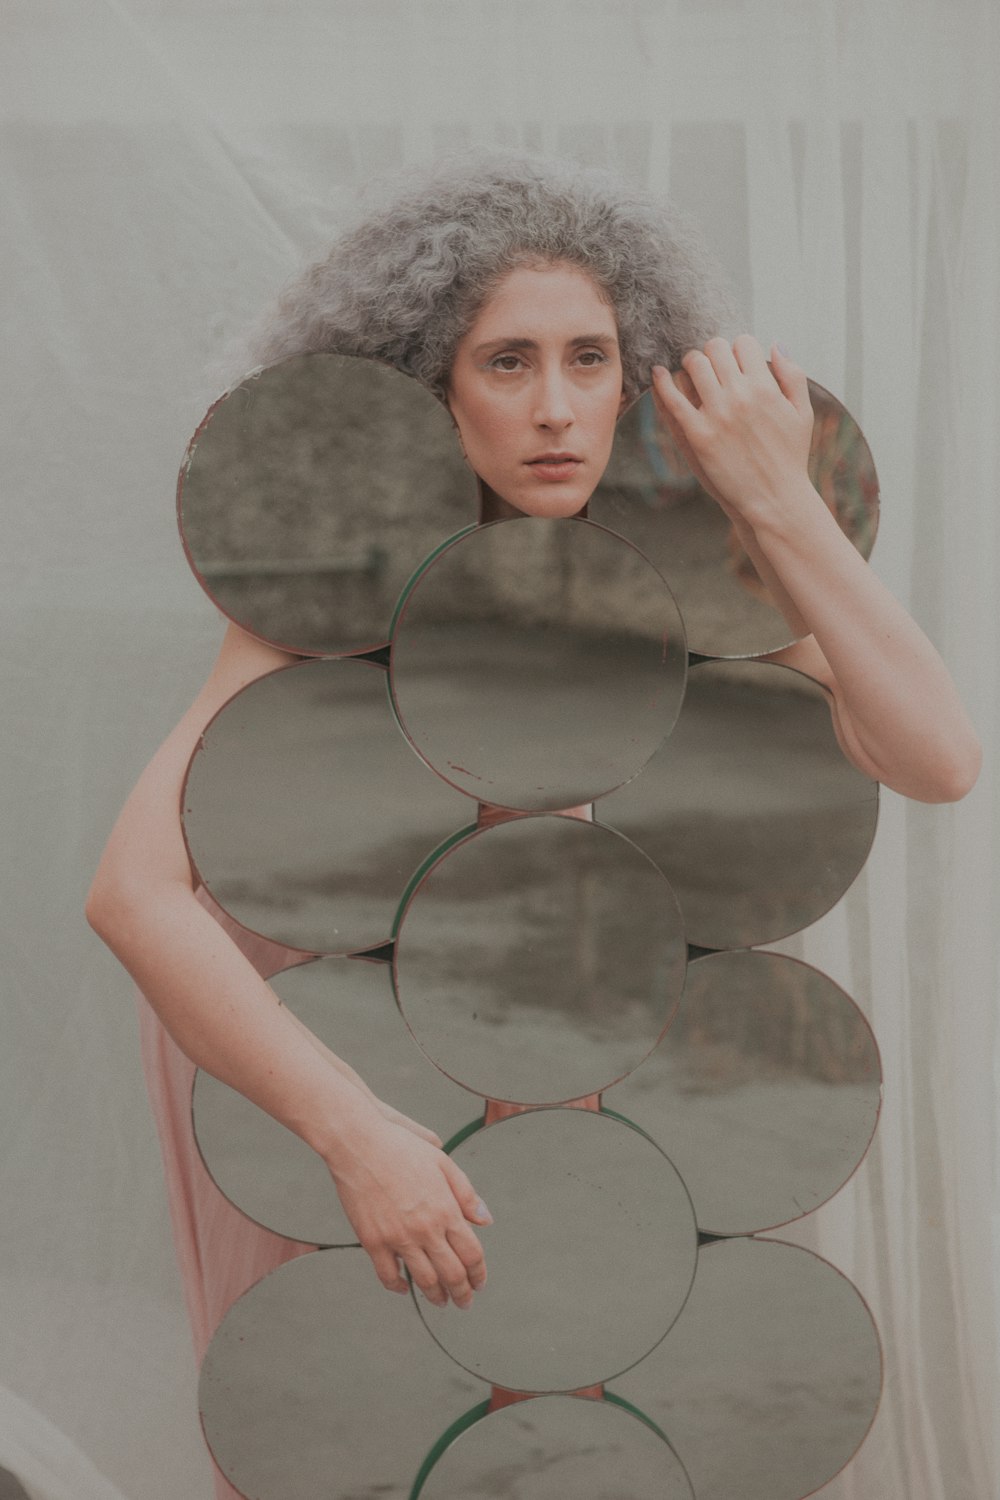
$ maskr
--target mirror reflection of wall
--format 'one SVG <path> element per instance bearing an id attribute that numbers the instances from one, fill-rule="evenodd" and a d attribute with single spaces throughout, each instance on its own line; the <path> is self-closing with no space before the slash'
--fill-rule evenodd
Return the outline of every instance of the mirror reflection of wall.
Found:
<path id="1" fill-rule="evenodd" d="M 463 459 L 448 411 L 417 382 L 376 362 L 328 354 L 295 357 L 248 377 L 215 404 L 190 443 L 178 484 L 179 521 L 190 562 L 207 592 L 225 613 L 251 633 L 300 653 L 337 654 L 374 648 L 387 640 L 389 619 L 400 589 L 411 571 L 436 544 L 477 518 L 477 486 Z"/>
<path id="2" fill-rule="evenodd" d="M 371 361 L 328 353 L 295 357 L 248 377 L 213 406 L 189 446 L 177 488 L 180 523 L 190 561 L 204 587 L 223 610 L 252 633 L 301 653 L 333 654 L 374 648 L 388 640 L 387 622 L 407 577 L 439 543 L 478 518 L 477 485 L 464 462 L 447 409 L 411 378 Z M 718 507 L 694 480 L 646 392 L 620 420 L 609 469 L 588 507 L 589 518 L 631 540 L 664 576 L 680 604 L 691 650 L 703 655 L 758 656 L 789 643 L 791 636 Z M 869 447 L 852 417 L 831 393 L 810 381 L 815 417 L 810 473 L 816 486 L 863 557 L 870 555 L 878 526 L 878 482 Z"/>

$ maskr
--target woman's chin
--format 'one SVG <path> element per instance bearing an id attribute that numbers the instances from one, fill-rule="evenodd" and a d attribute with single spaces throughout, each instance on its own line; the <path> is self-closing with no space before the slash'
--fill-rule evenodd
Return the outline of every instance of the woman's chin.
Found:
<path id="1" fill-rule="evenodd" d="M 534 486 L 520 491 L 510 502 L 517 511 L 526 516 L 551 519 L 574 517 L 584 510 L 591 496 L 591 490 L 581 484 L 549 485 Z"/>
<path id="2" fill-rule="evenodd" d="M 484 483 L 482 487 L 481 522 L 522 517 L 553 519 L 570 518 L 584 511 L 592 493 L 587 487 L 580 484 L 534 486 L 512 489 L 505 498 Z"/>

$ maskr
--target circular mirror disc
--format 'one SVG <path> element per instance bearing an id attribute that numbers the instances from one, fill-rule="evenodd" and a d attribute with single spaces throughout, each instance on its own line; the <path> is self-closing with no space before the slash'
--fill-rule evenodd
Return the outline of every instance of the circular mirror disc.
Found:
<path id="1" fill-rule="evenodd" d="M 309 953 L 351 953 L 388 942 L 397 906 L 412 873 L 430 849 L 468 820 L 469 803 L 425 769 L 398 731 L 388 702 L 385 670 L 365 661 L 331 659 L 300 663 L 255 680 L 229 700 L 209 724 L 190 764 L 183 800 L 183 820 L 189 851 L 199 876 L 217 902 L 242 925 L 274 941 Z"/>
<path id="2" fill-rule="evenodd" d="M 419 1045 L 448 1076 L 488 1098 L 521 1103 L 559 1103 L 596 1093 L 631 1071 L 651 1050 L 673 1017 L 684 982 L 686 947 L 678 905 L 666 880 L 650 859 L 624 837 L 593 822 L 544 814 L 515 819 L 482 830 L 448 849 L 410 896 L 396 937 L 395 976 L 400 1008 Z"/>
<path id="3" fill-rule="evenodd" d="M 622 1113 L 667 1148 L 691 1195 L 699 1229 L 724 1236 L 774 1228 L 814 1210 L 841 1187 L 863 1158 L 878 1122 L 882 1071 L 872 1030 L 851 998 L 824 974 L 797 959 L 771 953 L 733 950 L 704 956 L 691 963 L 682 1001 L 670 1030 L 640 1068 L 604 1098 L 605 1106 Z"/>
<path id="4" fill-rule="evenodd" d="M 881 1390 L 882 1366 L 878 1334 L 868 1308 L 852 1283 L 829 1263 L 801 1248 L 774 1241 L 741 1238 L 716 1242 L 702 1247 L 695 1287 L 676 1326 L 647 1359 L 613 1383 L 613 1391 L 632 1401 L 666 1430 L 691 1479 L 698 1500 L 802 1500 L 833 1478 L 857 1451 L 875 1417 Z"/>
<path id="5" fill-rule="evenodd" d="M 401 724 L 420 755 L 443 778 L 477 800 L 516 810 L 556 810 L 585 805 L 636 774 L 671 730 L 683 699 L 687 660 L 682 621 L 663 578 L 629 542 L 586 521 L 522 518 L 491 523 L 467 532 L 439 551 L 416 575 L 401 599 L 393 635 L 390 670 L 393 699 Z"/>
<path id="6" fill-rule="evenodd" d="M 795 636 L 771 600 L 727 517 L 694 477 L 658 412 L 650 392 L 646 392 L 619 421 L 609 467 L 588 506 L 589 517 L 632 540 L 663 574 L 673 590 L 685 621 L 690 650 L 701 655 L 724 657 L 761 656 L 791 643 Z M 815 418 L 808 470 L 813 483 L 858 551 L 867 558 L 872 550 L 878 525 L 879 489 L 872 456 L 859 427 L 840 402 L 812 380 L 808 383 Z"/>
<path id="7" fill-rule="evenodd" d="M 684 1469 L 665 1439 L 638 1416 L 612 1402 L 550 1394 L 500 1408 L 474 1422 L 443 1451 L 419 1491 L 419 1500 L 569 1500 L 622 1500 L 626 1492 L 629 1500 L 695 1500 Z"/>
<path id="8" fill-rule="evenodd" d="M 282 1002 L 328 1047 L 357 1071 L 377 1097 L 448 1140 L 481 1109 L 481 1102 L 445 1077 L 416 1046 L 394 1003 L 389 964 L 345 958 L 324 958 L 285 970 L 268 980 Z M 323 1159 L 300 1138 L 233 1089 L 201 1070 L 196 1073 L 193 1098 L 194 1129 L 201 1155 L 216 1185 L 243 1213 L 274 1232 L 314 1245 L 356 1245 L 356 1235 L 343 1211 Z"/>
<path id="9" fill-rule="evenodd" d="M 203 1428 L 211 1451 L 227 1479 L 249 1500 L 357 1500 L 357 1496 L 376 1495 L 382 1500 L 407 1500 L 422 1463 L 440 1431 L 486 1394 L 482 1385 L 447 1358 L 425 1331 L 410 1298 L 388 1293 L 377 1280 L 368 1256 L 360 1248 L 317 1251 L 285 1264 L 254 1285 L 230 1308 L 212 1339 L 202 1365 L 199 1392 Z"/>
<path id="10" fill-rule="evenodd" d="M 701 662 L 691 670 L 684 705 L 676 729 L 639 778 L 610 795 L 601 806 L 602 820 L 627 834 L 656 861 L 678 896 L 689 943 L 709 949 L 740 948 L 773 942 L 817 920 L 842 896 L 865 863 L 874 835 L 878 803 L 878 785 L 850 764 L 838 745 L 822 688 L 801 673 L 769 662 Z"/>
<path id="11" fill-rule="evenodd" d="M 479 1232 L 486 1253 L 489 1281 L 466 1312 L 456 1318 L 420 1298 L 420 1312 L 432 1334 L 459 1364 L 494 1384 L 531 1393 L 579 1390 L 602 1381 L 640 1359 L 663 1336 L 684 1305 L 694 1274 L 698 1242 L 689 1197 L 673 1165 L 645 1135 L 607 1116 L 575 1107 L 524 1112 L 474 1132 L 452 1154 L 490 1207 L 495 1223 Z"/>
<path id="12" fill-rule="evenodd" d="M 232 619 L 254 635 L 298 654 L 339 654 L 370 649 L 387 642 L 394 601 L 408 576 L 432 547 L 477 517 L 478 486 L 464 463 L 448 410 L 416 381 L 394 369 L 366 359 L 319 353 L 294 357 L 251 375 L 214 404 L 189 445 L 178 483 L 179 522 L 189 562 L 209 596 Z"/>

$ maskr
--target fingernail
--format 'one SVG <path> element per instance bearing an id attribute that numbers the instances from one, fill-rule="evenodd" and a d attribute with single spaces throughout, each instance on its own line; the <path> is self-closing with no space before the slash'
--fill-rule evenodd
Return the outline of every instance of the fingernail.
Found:
<path id="1" fill-rule="evenodd" d="M 783 342 L 776 342 L 775 346 L 779 353 L 781 354 L 786 358 L 790 358 L 792 357 L 789 350 Z"/>
<path id="2" fill-rule="evenodd" d="M 666 367 L 661 364 L 654 364 L 651 368 L 654 375 L 660 374 L 666 377 L 669 373 Z"/>
<path id="3" fill-rule="evenodd" d="M 484 1201 L 481 1198 L 477 1200 L 476 1209 L 476 1214 L 477 1218 L 483 1219 L 488 1223 L 493 1224 L 493 1218 Z"/>

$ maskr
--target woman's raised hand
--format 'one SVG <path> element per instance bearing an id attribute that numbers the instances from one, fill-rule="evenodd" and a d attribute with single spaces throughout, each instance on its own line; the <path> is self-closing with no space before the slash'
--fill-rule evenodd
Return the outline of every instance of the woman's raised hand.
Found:
<path id="1" fill-rule="evenodd" d="M 731 346 L 723 337 L 710 340 L 703 350 L 691 350 L 682 359 L 682 369 L 672 376 L 662 365 L 653 368 L 653 395 L 659 409 L 697 478 L 733 519 L 740 518 L 752 526 L 767 519 L 789 497 L 802 494 L 813 428 L 813 416 L 805 372 L 776 346 L 771 349 L 770 367 L 759 342 L 750 335 L 739 335 Z"/>
<path id="2" fill-rule="evenodd" d="M 340 1143 L 335 1160 L 327 1159 L 342 1205 L 385 1288 L 405 1294 L 409 1288 L 401 1268 L 401 1261 L 419 1290 L 434 1304 L 442 1307 L 450 1300 L 463 1309 L 471 1305 L 474 1292 L 486 1283 L 484 1252 L 470 1224 L 488 1225 L 493 1220 L 466 1175 L 444 1152 L 413 1130 L 413 1123 L 401 1116 L 398 1122 L 382 1114 Z"/>

